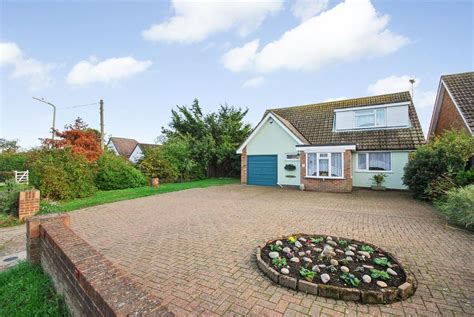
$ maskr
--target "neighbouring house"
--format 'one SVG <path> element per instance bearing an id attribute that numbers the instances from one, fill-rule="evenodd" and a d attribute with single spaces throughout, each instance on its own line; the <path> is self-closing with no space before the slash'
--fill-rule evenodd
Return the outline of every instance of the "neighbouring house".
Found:
<path id="1" fill-rule="evenodd" d="M 383 186 L 392 189 L 407 189 L 402 180 L 403 170 L 408 161 L 409 153 L 425 142 L 424 136 L 409 91 L 392 94 L 267 110 L 262 119 L 242 145 L 238 148 L 237 153 L 241 154 L 241 182 L 252 185 L 283 186 L 298 186 L 303 190 L 350 192 L 353 187 L 369 187 L 373 185 L 373 175 L 383 173 L 387 175 Z"/>
<path id="2" fill-rule="evenodd" d="M 116 154 L 126 158 L 129 159 L 134 150 L 136 146 L 139 142 L 134 139 L 118 137 L 110 137 L 108 142 L 107 144 L 107 148 L 111 150 Z"/>
<path id="3" fill-rule="evenodd" d="M 138 143 L 135 147 L 130 156 L 129 159 L 131 162 L 136 163 L 143 157 L 144 153 L 146 150 L 158 147 L 160 146 L 156 144 Z"/>
<path id="4" fill-rule="evenodd" d="M 429 131 L 428 138 L 440 135 L 443 131 L 452 129 L 466 132 L 471 135 L 474 135 L 474 101 L 473 97 L 474 91 L 474 72 L 466 72 L 457 74 L 445 75 L 441 76 Z"/>

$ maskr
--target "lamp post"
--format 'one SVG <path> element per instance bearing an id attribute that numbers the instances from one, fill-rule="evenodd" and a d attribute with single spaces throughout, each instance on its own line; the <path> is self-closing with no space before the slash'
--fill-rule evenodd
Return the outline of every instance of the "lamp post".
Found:
<path id="1" fill-rule="evenodd" d="M 41 98 L 31 97 L 34 99 L 40 102 L 50 105 L 53 109 L 53 113 L 52 128 L 52 140 L 54 141 L 55 132 L 55 128 L 56 112 L 56 106 L 50 102 L 44 100 L 44 98 L 39 99 Z"/>

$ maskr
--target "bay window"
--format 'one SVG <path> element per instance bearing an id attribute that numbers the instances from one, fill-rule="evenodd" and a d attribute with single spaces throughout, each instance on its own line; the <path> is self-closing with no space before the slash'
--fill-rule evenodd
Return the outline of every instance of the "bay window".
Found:
<path id="1" fill-rule="evenodd" d="M 307 177 L 324 178 L 343 178 L 343 153 L 335 153 L 307 153 Z"/>
<path id="2" fill-rule="evenodd" d="M 369 152 L 367 153 L 358 153 L 357 158 L 357 169 L 360 171 L 391 171 L 391 152 Z"/>
<path id="3" fill-rule="evenodd" d="M 386 108 L 379 108 L 378 109 L 360 110 L 354 112 L 355 116 L 355 128 L 366 128 L 384 126 L 386 125 Z"/>

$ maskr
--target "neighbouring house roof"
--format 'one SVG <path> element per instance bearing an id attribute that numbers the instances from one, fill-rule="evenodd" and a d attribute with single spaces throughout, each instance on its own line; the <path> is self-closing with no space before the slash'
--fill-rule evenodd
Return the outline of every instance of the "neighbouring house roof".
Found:
<path id="1" fill-rule="evenodd" d="M 459 110 L 461 115 L 464 119 L 471 131 L 474 131 L 474 102 L 473 98 L 474 90 L 474 72 L 466 72 L 457 74 L 445 75 L 441 76 L 441 80 L 444 84 L 453 100 L 453 101 Z"/>
<path id="2" fill-rule="evenodd" d="M 138 143 L 138 141 L 134 140 L 135 139 L 116 137 L 110 137 L 108 144 L 112 142 L 119 155 L 128 158 L 130 157 Z"/>
<path id="3" fill-rule="evenodd" d="M 135 146 L 138 146 L 141 150 L 143 152 L 149 149 L 156 148 L 160 146 L 161 145 L 156 144 L 140 143 L 139 143 Z"/>
<path id="4" fill-rule="evenodd" d="M 335 101 L 283 108 L 270 109 L 266 111 L 264 117 L 269 113 L 273 114 L 291 131 L 305 144 L 318 145 L 330 145 L 353 144 L 357 146 L 357 150 L 410 150 L 414 149 L 425 142 L 424 136 L 409 92 L 400 92 L 391 94 Z M 408 102 L 410 125 L 408 128 L 394 128 L 352 131 L 335 132 L 333 129 L 334 125 L 334 111 L 338 109 L 351 108 L 398 103 L 401 102 Z"/>

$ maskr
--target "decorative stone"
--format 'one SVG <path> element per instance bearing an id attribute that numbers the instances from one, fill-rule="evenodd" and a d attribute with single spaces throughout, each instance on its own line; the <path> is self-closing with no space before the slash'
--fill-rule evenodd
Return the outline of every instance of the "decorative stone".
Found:
<path id="1" fill-rule="evenodd" d="M 343 250 L 339 249 L 335 249 L 335 252 L 341 254 L 345 253 L 344 252 Z"/>
<path id="2" fill-rule="evenodd" d="M 354 261 L 352 257 L 350 256 L 348 256 L 344 259 L 351 262 L 353 262 Z"/>
<path id="3" fill-rule="evenodd" d="M 376 283 L 379 287 L 384 288 L 388 286 L 385 282 L 381 281 L 377 281 Z"/>
<path id="4" fill-rule="evenodd" d="M 307 262 L 308 263 L 312 263 L 312 259 L 311 259 L 307 257 L 303 257 L 303 261 Z"/>
<path id="5" fill-rule="evenodd" d="M 282 268 L 281 271 L 281 273 L 286 275 L 289 274 L 289 269 L 285 268 Z"/>
<path id="6" fill-rule="evenodd" d="M 324 251 L 320 248 L 313 248 L 313 251 L 316 252 L 321 252 Z"/>
<path id="7" fill-rule="evenodd" d="M 355 247 L 351 245 L 352 246 L 347 247 L 350 249 L 348 250 L 355 251 L 356 251 L 356 247 Z"/>
<path id="8" fill-rule="evenodd" d="M 282 244 L 284 243 L 280 240 L 277 240 L 275 243 L 275 245 L 280 246 L 284 245 Z"/>
<path id="9" fill-rule="evenodd" d="M 282 251 L 287 254 L 291 252 L 291 249 L 288 247 L 284 247 Z"/>
<path id="10" fill-rule="evenodd" d="M 330 281 L 330 277 L 329 274 L 325 273 L 320 276 L 321 280 L 324 284 L 328 283 Z"/>
<path id="11" fill-rule="evenodd" d="M 297 239 L 302 242 L 306 242 L 307 240 L 305 239 L 307 238 L 301 237 Z"/>
<path id="12" fill-rule="evenodd" d="M 331 259 L 330 262 L 330 264 L 334 266 L 338 266 L 339 264 L 339 262 L 335 259 Z"/>
<path id="13" fill-rule="evenodd" d="M 366 274 L 362 276 L 362 278 L 363 282 L 367 283 L 371 283 L 371 279 L 372 280 L 370 275 L 369 275 Z"/>
<path id="14" fill-rule="evenodd" d="M 369 269 L 373 269 L 374 267 L 375 266 L 367 265 L 362 265 L 364 268 Z"/>
<path id="15" fill-rule="evenodd" d="M 348 267 L 344 266 L 341 266 L 340 269 L 342 272 L 347 273 L 350 271 Z"/>
<path id="16" fill-rule="evenodd" d="M 348 256 L 354 256 L 355 255 L 353 251 L 352 251 L 349 250 L 344 253 Z"/>
<path id="17" fill-rule="evenodd" d="M 270 258 L 273 259 L 278 258 L 279 256 L 279 252 L 270 252 L 269 255 Z"/>
<path id="18" fill-rule="evenodd" d="M 365 251 L 357 251 L 357 253 L 369 259 L 371 258 L 370 253 Z"/>
<path id="19" fill-rule="evenodd" d="M 303 256 L 307 254 L 303 251 L 302 251 L 298 252 L 299 257 L 300 256 Z"/>
<path id="20" fill-rule="evenodd" d="M 312 268 L 312 271 L 320 273 L 319 272 L 321 271 L 318 265 L 314 265 Z"/>
<path id="21" fill-rule="evenodd" d="M 300 261 L 300 259 L 296 257 L 294 257 L 289 260 L 292 262 L 299 263 Z"/>
<path id="22" fill-rule="evenodd" d="M 299 248 L 303 247 L 302 243 L 300 241 L 296 241 L 295 244 L 296 247 Z"/>
<path id="23" fill-rule="evenodd" d="M 399 275 L 393 270 L 394 269 L 389 268 L 386 270 L 388 274 L 395 276 Z"/>
<path id="24" fill-rule="evenodd" d="M 325 254 L 330 257 L 335 257 L 336 255 L 337 254 L 333 251 L 330 251 Z"/>
<path id="25" fill-rule="evenodd" d="M 338 245 L 335 241 L 329 240 L 330 241 L 326 241 L 326 243 L 334 247 L 336 247 Z"/>
<path id="26" fill-rule="evenodd" d="M 307 250 L 306 253 L 308 255 L 312 254 L 311 253 L 311 250 Z"/>
<path id="27" fill-rule="evenodd" d="M 330 236 L 327 236 L 326 240 L 330 241 L 334 239 Z"/>
<path id="28" fill-rule="evenodd" d="M 324 264 L 319 264 L 318 266 L 321 268 L 326 268 L 326 265 Z"/>

